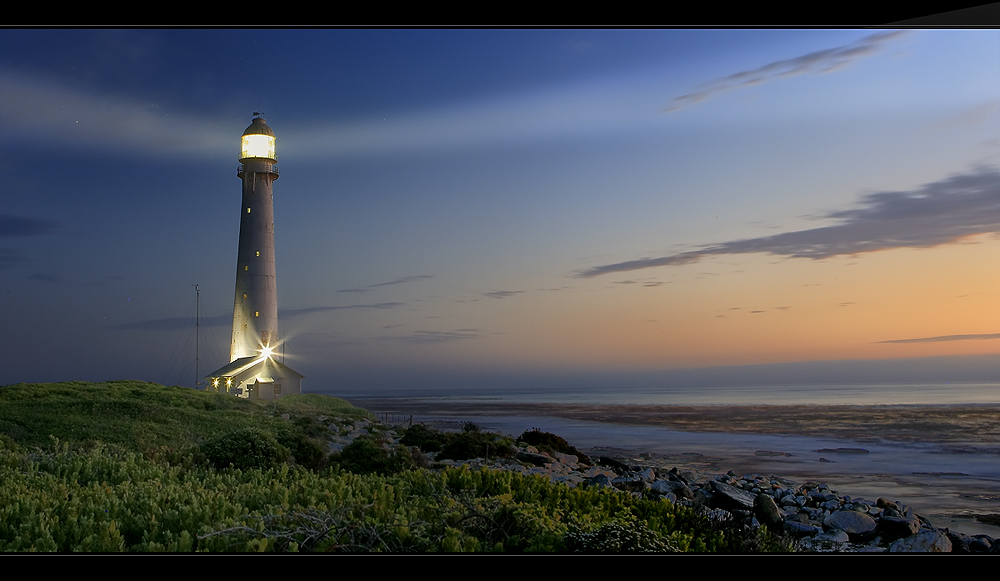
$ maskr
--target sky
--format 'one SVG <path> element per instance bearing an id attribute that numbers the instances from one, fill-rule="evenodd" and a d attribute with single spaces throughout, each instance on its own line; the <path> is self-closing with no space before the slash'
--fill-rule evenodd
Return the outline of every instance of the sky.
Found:
<path id="1" fill-rule="evenodd" d="M 279 322 L 286 364 L 305 376 L 303 390 L 504 386 L 654 386 L 673 382 L 998 381 L 1000 366 L 1000 30 L 761 29 L 591 30 L 30 30 L 0 29 L 0 293 L 0 383 L 130 379 L 194 385 L 196 287 L 200 290 L 200 375 L 228 363 L 240 208 L 239 137 L 259 110 L 276 134 L 279 174 L 274 193 Z"/>

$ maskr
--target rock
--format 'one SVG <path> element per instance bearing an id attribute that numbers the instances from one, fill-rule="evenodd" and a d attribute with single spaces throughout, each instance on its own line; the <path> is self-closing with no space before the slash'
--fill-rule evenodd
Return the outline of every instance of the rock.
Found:
<path id="1" fill-rule="evenodd" d="M 980 535 L 973 538 L 969 546 L 970 552 L 977 553 L 989 553 L 995 542 L 985 535 Z"/>
<path id="2" fill-rule="evenodd" d="M 598 461 L 599 465 L 607 467 L 613 470 L 620 475 L 630 473 L 631 469 L 626 465 L 616 460 L 605 456 L 601 456 Z"/>
<path id="3" fill-rule="evenodd" d="M 655 471 L 651 468 L 647 468 L 639 473 L 639 477 L 648 482 L 652 482 L 656 480 Z"/>
<path id="4" fill-rule="evenodd" d="M 826 453 L 849 454 L 867 454 L 871 453 L 867 450 L 862 448 L 843 448 L 829 449 L 826 448 L 815 451 L 818 453 Z"/>
<path id="5" fill-rule="evenodd" d="M 782 530 L 784 521 L 784 517 L 771 497 L 765 494 L 758 494 L 754 499 L 753 511 L 755 515 L 760 522 L 772 530 L 777 531 Z"/>
<path id="6" fill-rule="evenodd" d="M 754 495 L 739 488 L 717 481 L 712 481 L 711 484 L 714 493 L 713 504 L 713 508 L 720 508 L 728 510 L 752 510 L 754 507 Z"/>
<path id="7" fill-rule="evenodd" d="M 614 487 L 628 492 L 640 492 L 646 489 L 649 484 L 637 474 L 632 476 L 620 476 L 612 480 L 611 482 Z"/>
<path id="8" fill-rule="evenodd" d="M 822 533 L 810 538 L 808 537 L 800 541 L 803 548 L 817 552 L 840 552 L 849 540 L 848 535 L 842 531 L 835 529 L 830 531 Z"/>
<path id="9" fill-rule="evenodd" d="M 586 481 L 587 486 L 593 486 L 599 489 L 608 488 L 613 488 L 611 480 L 607 475 L 599 474 Z"/>
<path id="10" fill-rule="evenodd" d="M 900 517 L 882 516 L 878 521 L 876 531 L 889 541 L 910 536 L 917 533 L 921 527 L 921 522 L 917 519 L 908 519 Z"/>
<path id="11" fill-rule="evenodd" d="M 811 537 L 819 534 L 823 532 L 821 527 L 795 521 L 786 521 L 783 528 L 785 533 L 791 536 L 798 538 Z"/>
<path id="12" fill-rule="evenodd" d="M 875 507 L 876 506 L 883 509 L 891 509 L 897 512 L 901 512 L 900 506 L 896 503 L 883 497 L 879 497 L 876 501 Z"/>
<path id="13" fill-rule="evenodd" d="M 889 548 L 889 552 L 927 552 L 946 553 L 952 551 L 952 544 L 945 533 L 935 530 L 927 530 L 903 539 L 900 539 L 890 544 Z"/>
<path id="14" fill-rule="evenodd" d="M 946 533 L 948 540 L 952 543 L 952 548 L 951 552 L 958 553 L 970 553 L 971 551 L 970 546 L 972 538 L 965 534 L 948 530 Z"/>
<path id="15" fill-rule="evenodd" d="M 536 466 L 543 467 L 547 464 L 554 462 L 554 459 L 543 454 L 524 451 L 520 451 L 515 454 L 515 458 L 524 462 L 532 464 Z"/>
<path id="16" fill-rule="evenodd" d="M 555 452 L 552 455 L 558 462 L 574 468 L 578 466 L 579 458 L 575 455 L 566 454 Z"/>
<path id="17" fill-rule="evenodd" d="M 866 514 L 860 512 L 840 510 L 832 513 L 824 519 L 823 523 L 826 528 L 839 529 L 844 531 L 853 538 L 860 538 L 865 536 L 869 533 L 874 532 L 877 524 L 875 520 Z"/>

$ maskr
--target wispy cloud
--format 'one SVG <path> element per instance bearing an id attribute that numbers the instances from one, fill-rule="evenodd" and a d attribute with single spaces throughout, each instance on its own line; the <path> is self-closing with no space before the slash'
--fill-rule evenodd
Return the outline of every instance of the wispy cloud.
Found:
<path id="1" fill-rule="evenodd" d="M 108 326 L 113 330 L 164 330 L 179 329 L 192 326 L 194 322 L 194 317 L 173 317 L 140 321 Z M 280 319 L 289 319 L 304 315 L 331 311 L 369 309 L 389 309 L 402 306 L 403 302 L 385 302 L 387 303 L 364 304 L 340 306 L 327 306 L 309 307 L 297 309 L 279 309 L 278 315 Z M 214 316 L 202 316 L 200 320 L 202 324 L 217 326 L 229 326 L 232 322 L 232 313 Z"/>
<path id="2" fill-rule="evenodd" d="M 11 268 L 25 260 L 21 253 L 9 248 L 0 248 L 0 270 Z"/>
<path id="3" fill-rule="evenodd" d="M 724 92 L 781 78 L 805 74 L 822 74 L 835 71 L 845 67 L 860 59 L 873 55 L 881 49 L 884 44 L 907 33 L 907 31 L 889 31 L 872 34 L 850 44 L 838 47 L 814 52 L 791 59 L 777 61 L 752 69 L 743 71 L 707 82 L 699 90 L 675 98 L 664 108 L 664 112 L 672 112 L 706 100 L 715 95 Z"/>
<path id="4" fill-rule="evenodd" d="M 232 124 L 210 119 L 200 119 L 164 110 L 154 104 L 119 95 L 95 93 L 9 70 L 0 71 L 0 120 L 6 138 L 22 141 L 41 141 L 90 149 L 101 147 L 158 155 L 191 154 L 209 154 L 232 155 Z"/>
<path id="5" fill-rule="evenodd" d="M 376 309 L 392 309 L 403 305 L 406 303 L 398 302 L 385 302 L 381 303 L 348 305 L 342 306 L 325 306 L 309 307 L 297 309 L 279 309 L 278 314 L 279 318 L 291 318 L 303 315 L 332 311 L 347 310 Z"/>
<path id="6" fill-rule="evenodd" d="M 606 274 L 666 266 L 676 266 L 694 263 L 708 256 L 756 253 L 764 253 L 787 257 L 819 259 L 901 248 L 927 248 L 954 242 L 966 237 L 981 234 L 1000 234 L 1000 172 L 997 167 L 980 166 L 963 173 L 907 191 L 878 192 L 863 196 L 856 208 L 826 213 L 818 218 L 840 220 L 839 224 L 757 238 L 726 242 L 699 249 L 656 258 L 645 258 L 593 267 L 577 273 L 578 277 L 588 278 Z"/>
<path id="7" fill-rule="evenodd" d="M 155 331 L 185 329 L 194 327 L 195 319 L 192 315 L 191 317 L 177 317 L 146 320 L 129 323 L 110 325 L 108 328 L 112 330 L 151 330 Z M 211 326 L 219 326 L 230 325 L 232 321 L 232 314 L 206 317 L 208 316 L 200 316 L 200 324 Z"/>
<path id="8" fill-rule="evenodd" d="M 401 284 L 433 278 L 433 275 L 415 275 L 413 276 L 408 276 L 381 283 L 377 283 L 361 287 L 349 289 L 344 289 L 335 291 L 341 293 L 363 293 L 368 292 L 368 289 Z"/>
<path id="9" fill-rule="evenodd" d="M 492 298 L 500 299 L 507 298 L 514 295 L 523 293 L 524 291 L 519 290 L 515 291 L 502 290 L 500 291 L 496 291 L 486 292 L 482 295 Z"/>
<path id="10" fill-rule="evenodd" d="M 968 340 L 981 340 L 1000 339 L 1000 333 L 993 333 L 991 334 L 965 334 L 938 336 L 921 338 L 903 339 L 880 341 L 876 343 L 917 343 L 938 342 Z"/>
<path id="11" fill-rule="evenodd" d="M 453 331 L 426 331 L 422 330 L 414 331 L 411 335 L 381 337 L 380 341 L 405 343 L 410 344 L 432 344 L 447 343 L 477 338 L 481 335 L 478 329 L 457 329 Z"/>
<path id="12" fill-rule="evenodd" d="M 10 215 L 0 215 L 0 238 L 27 237 L 48 234 L 57 230 L 60 226 L 59 222 L 52 220 L 32 218 Z"/>
<path id="13" fill-rule="evenodd" d="M 57 274 L 46 272 L 36 272 L 28 277 L 29 280 L 33 280 L 48 283 L 56 283 L 62 281 L 63 277 Z"/>

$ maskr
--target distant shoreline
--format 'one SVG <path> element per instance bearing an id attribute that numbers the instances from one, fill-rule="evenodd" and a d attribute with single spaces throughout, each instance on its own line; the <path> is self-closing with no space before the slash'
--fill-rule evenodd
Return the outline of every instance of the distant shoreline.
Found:
<path id="1" fill-rule="evenodd" d="M 635 426 L 656 426 L 677 431 L 791 435 L 832 438 L 862 442 L 890 441 L 904 443 L 977 444 L 1000 444 L 1000 406 L 988 404 L 924 405 L 792 405 L 688 406 L 654 405 L 600 405 L 582 404 L 473 402 L 451 401 L 430 401 L 420 398 L 353 398 L 352 403 L 373 411 L 398 415 L 537 416 Z"/>

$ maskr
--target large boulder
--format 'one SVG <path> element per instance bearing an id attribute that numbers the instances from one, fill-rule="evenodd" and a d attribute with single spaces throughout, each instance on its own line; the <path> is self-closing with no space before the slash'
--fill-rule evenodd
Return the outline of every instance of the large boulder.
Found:
<path id="1" fill-rule="evenodd" d="M 755 498 L 754 494 L 719 481 L 711 481 L 711 485 L 714 493 L 712 507 L 728 510 L 753 510 Z"/>
<path id="2" fill-rule="evenodd" d="M 952 544 L 945 533 L 935 530 L 926 530 L 914 535 L 896 541 L 890 544 L 889 548 L 889 552 L 926 552 L 947 553 L 952 551 Z"/>
<path id="3" fill-rule="evenodd" d="M 766 494 L 760 493 L 754 498 L 753 511 L 759 522 L 766 526 L 770 529 L 776 531 L 780 531 L 784 522 L 784 516 L 771 497 Z"/>
<path id="4" fill-rule="evenodd" d="M 875 531 L 877 524 L 875 520 L 867 514 L 859 512 L 846 510 L 841 510 L 832 513 L 824 519 L 823 523 L 826 528 L 831 529 L 840 529 L 847 533 L 853 539 L 861 537 L 866 537 Z"/>

